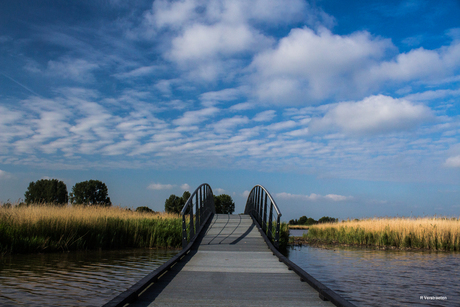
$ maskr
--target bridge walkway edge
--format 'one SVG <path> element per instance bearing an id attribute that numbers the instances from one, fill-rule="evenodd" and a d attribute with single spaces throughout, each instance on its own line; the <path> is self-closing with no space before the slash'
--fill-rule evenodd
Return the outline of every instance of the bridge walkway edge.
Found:
<path id="1" fill-rule="evenodd" d="M 324 301 L 319 298 L 318 292 L 307 283 L 301 282 L 298 275 L 287 267 L 269 248 L 250 216 L 246 215 L 224 215 L 216 214 L 213 218 L 205 232 L 200 237 L 187 255 L 140 295 L 137 300 L 127 306 L 262 306 L 335 306 L 329 301 Z"/>

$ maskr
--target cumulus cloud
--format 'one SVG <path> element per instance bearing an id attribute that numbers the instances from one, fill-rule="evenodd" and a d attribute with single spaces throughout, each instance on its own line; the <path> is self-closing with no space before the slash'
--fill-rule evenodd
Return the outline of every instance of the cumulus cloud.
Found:
<path id="1" fill-rule="evenodd" d="M 144 14 L 144 19 L 140 28 L 136 30 L 130 30 L 128 36 L 140 38 L 157 39 L 166 41 L 162 50 L 163 57 L 176 64 L 181 70 L 186 71 L 187 79 L 196 81 L 200 80 L 211 81 L 221 76 L 231 80 L 237 71 L 243 69 L 244 63 L 239 58 L 253 54 L 270 46 L 276 41 L 259 29 L 262 24 L 264 28 L 277 27 L 282 24 L 287 24 L 303 22 L 312 26 L 322 23 L 327 26 L 333 26 L 333 18 L 317 8 L 311 8 L 306 1 L 298 0 L 281 1 L 277 0 L 261 1 L 224 0 L 220 1 L 199 0 L 171 1 L 162 0 L 153 2 L 152 9 Z"/>
<path id="2" fill-rule="evenodd" d="M 337 104 L 325 113 L 323 118 L 311 120 L 310 129 L 314 131 L 323 130 L 328 130 L 336 128 L 344 132 L 354 134 L 370 134 L 390 132 L 409 129 L 418 125 L 432 116 L 431 110 L 427 106 L 414 104 L 404 99 L 396 99 L 382 95 L 368 97 L 361 101 L 355 102 L 342 102 Z"/>
<path id="3" fill-rule="evenodd" d="M 454 167 L 452 168 L 460 167 L 460 155 L 456 155 L 458 156 L 454 156 L 450 157 L 445 161 L 444 165 L 448 167 Z"/>
<path id="4" fill-rule="evenodd" d="M 147 188 L 147 189 L 154 190 L 164 190 L 171 189 L 175 186 L 171 184 L 151 183 Z"/>
<path id="5" fill-rule="evenodd" d="M 350 81 L 359 70 L 368 68 L 374 61 L 382 58 L 388 50 L 393 47 L 390 41 L 374 38 L 368 32 L 359 32 L 346 36 L 334 35 L 328 29 L 322 28 L 317 32 L 308 28 L 292 29 L 287 37 L 282 38 L 275 48 L 263 52 L 256 56 L 251 66 L 254 70 L 253 79 L 256 89 L 256 96 L 261 100 L 279 104 L 297 104 L 310 99 L 321 99 L 329 97 L 333 94 L 343 93 L 349 90 Z"/>
<path id="6" fill-rule="evenodd" d="M 285 105 L 307 104 L 329 98 L 355 98 L 374 93 L 384 87 L 398 85 L 404 82 L 433 82 L 437 80 L 454 76 L 460 67 L 460 42 L 454 41 L 451 45 L 432 50 L 421 48 L 398 54 L 395 47 L 390 40 L 374 37 L 369 32 L 356 32 L 349 35 L 338 35 L 325 28 L 321 28 L 316 31 L 306 27 L 301 29 L 292 29 L 288 36 L 281 39 L 275 47 L 262 51 L 255 56 L 250 67 L 254 73 L 248 79 L 252 81 L 254 97 L 262 101 L 274 104 Z"/>
<path id="7" fill-rule="evenodd" d="M 451 45 L 437 50 L 427 50 L 423 48 L 419 48 L 408 52 L 400 54 L 392 61 L 386 61 L 372 67 L 366 76 L 370 81 L 375 82 L 390 81 L 394 82 L 425 79 L 429 80 L 450 75 L 458 69 L 460 65 L 460 43 L 455 42 Z"/>
<path id="8" fill-rule="evenodd" d="M 219 24 L 210 26 L 208 25 L 196 24 L 184 31 L 182 35 L 175 38 L 172 42 L 172 48 L 168 56 L 171 59 L 180 63 L 187 61 L 205 60 L 217 56 L 227 56 L 251 50 L 269 44 L 270 41 L 262 35 L 243 24 Z"/>
<path id="9" fill-rule="evenodd" d="M 185 183 L 180 186 L 180 187 L 182 190 L 186 190 L 189 191 L 191 187 L 190 186 L 189 184 Z"/>

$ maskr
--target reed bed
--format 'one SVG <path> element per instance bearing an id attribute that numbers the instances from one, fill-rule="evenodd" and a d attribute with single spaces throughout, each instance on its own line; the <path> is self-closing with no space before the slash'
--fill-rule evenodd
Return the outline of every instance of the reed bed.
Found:
<path id="1" fill-rule="evenodd" d="M 302 229 L 300 230 L 304 229 L 303 230 L 309 229 L 310 226 L 304 225 L 288 225 L 288 228 L 291 229 Z"/>
<path id="2" fill-rule="evenodd" d="M 340 223 L 327 223 L 309 226 L 310 228 L 306 238 L 322 241 L 328 243 L 335 243 L 373 246 L 387 248 L 389 247 L 403 249 L 422 249 L 452 251 L 460 251 L 460 220 L 457 218 L 433 217 L 425 217 L 423 218 L 377 218 L 360 220 L 344 221 Z"/>
<path id="3" fill-rule="evenodd" d="M 97 249 L 144 248 L 176 248 L 181 246 L 181 221 L 178 215 L 161 213 L 154 214 L 150 213 L 140 213 L 117 207 L 71 206 L 60 207 L 50 206 L 39 206 L 17 207 L 13 206 L 12 208 L 0 208 L 0 253 L 24 253 Z"/>

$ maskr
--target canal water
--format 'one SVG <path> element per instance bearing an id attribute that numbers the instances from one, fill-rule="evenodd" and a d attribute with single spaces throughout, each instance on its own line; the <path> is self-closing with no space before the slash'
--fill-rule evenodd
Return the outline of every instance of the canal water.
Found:
<path id="1" fill-rule="evenodd" d="M 399 251 L 386 251 L 346 248 L 334 248 L 328 249 L 306 246 L 289 248 L 288 257 L 318 280 L 357 306 L 460 306 L 460 253 Z M 178 251 L 138 249 L 134 250 L 60 253 L 51 254 L 0 256 L 0 306 L 100 306 L 132 285 L 175 255 Z M 427 298 L 439 298 L 431 301 Z"/>
<path id="2" fill-rule="evenodd" d="M 131 286 L 175 255 L 178 250 L 158 250 L 137 249 L 133 250 L 77 252 L 5 256 L 0 257 L 0 306 L 100 306 Z"/>
<path id="3" fill-rule="evenodd" d="M 403 251 L 388 251 L 352 248 L 334 248 L 328 249 L 306 246 L 290 248 L 288 258 L 301 267 L 311 275 L 343 297 L 357 306 L 460 306 L 460 253 L 439 252 Z"/>

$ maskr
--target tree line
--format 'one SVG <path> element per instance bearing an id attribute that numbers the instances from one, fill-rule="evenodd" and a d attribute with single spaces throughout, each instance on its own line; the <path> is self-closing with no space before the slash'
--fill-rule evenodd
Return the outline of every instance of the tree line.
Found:
<path id="1" fill-rule="evenodd" d="M 69 202 L 73 205 L 86 205 L 111 206 L 112 204 L 108 195 L 108 189 L 105 183 L 98 180 L 90 180 L 76 183 L 69 194 L 66 185 L 63 181 L 55 179 L 42 179 L 30 183 L 24 195 L 25 197 L 24 203 L 27 205 L 36 204 L 46 204 L 60 206 L 66 206 Z M 181 197 L 172 194 L 165 202 L 165 212 L 179 214 L 187 201 L 191 195 L 189 191 L 185 191 Z M 217 196 L 214 195 L 214 201 L 217 214 L 232 214 L 235 209 L 235 204 L 230 196 L 226 194 L 222 194 Z M 136 212 L 147 212 L 154 213 L 156 212 L 145 206 L 136 208 Z"/>
<path id="2" fill-rule="evenodd" d="M 185 204 L 191 195 L 189 191 L 185 191 L 181 197 L 177 196 L 173 194 L 165 201 L 165 212 L 172 213 L 180 214 Z M 226 194 L 217 195 L 219 196 L 214 195 L 214 202 L 217 215 L 218 214 L 232 214 L 235 210 L 235 204 L 230 196 Z"/>
<path id="3" fill-rule="evenodd" d="M 69 194 L 68 192 L 66 184 L 62 181 L 55 179 L 42 179 L 35 182 L 30 182 L 30 183 L 24 195 L 25 197 L 24 203 L 28 205 L 33 204 L 49 204 L 59 206 L 66 206 L 69 202 L 73 205 L 85 205 L 110 206 L 112 205 L 106 184 L 98 180 L 90 180 L 77 183 L 73 186 L 71 191 Z"/>
<path id="4" fill-rule="evenodd" d="M 334 222 L 338 222 L 338 218 L 328 217 L 329 216 L 324 216 L 318 220 L 316 220 L 310 217 L 302 216 L 298 219 L 293 219 L 289 221 L 289 225 L 307 225 L 307 226 L 321 223 Z"/>

